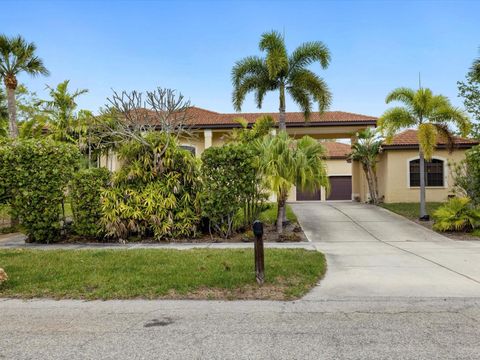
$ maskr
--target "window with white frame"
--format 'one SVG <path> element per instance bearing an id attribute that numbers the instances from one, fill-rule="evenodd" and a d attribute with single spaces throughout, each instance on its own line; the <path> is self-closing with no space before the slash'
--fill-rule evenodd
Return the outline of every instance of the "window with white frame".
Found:
<path id="1" fill-rule="evenodd" d="M 196 148 L 194 146 L 188 145 L 181 145 L 180 147 L 183 149 L 189 151 L 194 157 L 196 154 Z"/>
<path id="2" fill-rule="evenodd" d="M 426 186 L 433 187 L 444 187 L 444 161 L 439 159 L 433 159 L 430 161 L 425 161 L 425 182 Z M 409 181 L 410 187 L 420 187 L 420 159 L 416 159 L 409 162 Z"/>

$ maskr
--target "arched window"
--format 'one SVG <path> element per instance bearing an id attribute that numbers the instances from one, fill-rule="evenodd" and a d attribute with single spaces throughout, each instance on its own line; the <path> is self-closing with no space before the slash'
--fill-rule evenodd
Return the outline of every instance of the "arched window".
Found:
<path id="1" fill-rule="evenodd" d="M 430 161 L 425 161 L 425 182 L 426 186 L 433 187 L 444 187 L 444 161 L 437 159 L 433 159 Z M 410 178 L 410 187 L 420 187 L 420 159 L 410 160 L 409 166 Z"/>
<path id="2" fill-rule="evenodd" d="M 194 146 L 186 145 L 181 145 L 180 147 L 183 149 L 189 151 L 194 157 L 196 154 L 196 150 Z"/>

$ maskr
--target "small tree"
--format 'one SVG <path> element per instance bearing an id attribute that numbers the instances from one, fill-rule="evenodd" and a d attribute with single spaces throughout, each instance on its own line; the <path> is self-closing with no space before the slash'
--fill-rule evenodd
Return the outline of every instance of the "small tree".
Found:
<path id="1" fill-rule="evenodd" d="M 378 158 L 381 148 L 382 140 L 377 137 L 376 132 L 370 129 L 366 129 L 358 133 L 358 140 L 352 144 L 352 150 L 349 156 L 349 158 L 360 162 L 368 183 L 371 200 L 373 204 L 378 204 L 379 200 L 378 187 L 377 172 L 376 174 Z"/>
<path id="2" fill-rule="evenodd" d="M 220 147 L 211 147 L 205 150 L 202 155 L 202 179 L 204 190 L 202 197 L 202 205 L 203 215 L 209 219 L 210 224 L 217 233 L 226 238 L 230 237 L 234 230 L 234 221 L 237 214 L 242 208 L 250 210 L 249 204 L 255 196 L 257 192 L 256 186 L 257 174 L 257 168 L 255 167 L 256 155 L 252 148 L 239 144 L 231 144 Z M 247 216 L 251 216 L 248 212 Z"/>
<path id="3" fill-rule="evenodd" d="M 260 168 L 260 172 L 264 178 L 269 189 L 276 194 L 278 208 L 277 215 L 277 232 L 280 236 L 283 232 L 283 220 L 285 216 L 286 208 L 286 203 L 289 192 L 294 185 L 300 186 L 304 189 L 311 190 L 317 190 L 323 187 L 329 188 L 329 183 L 325 161 L 325 152 L 321 144 L 313 138 L 306 136 L 298 140 L 291 138 L 285 131 L 281 131 L 277 136 L 266 136 L 258 143 Z"/>
<path id="4" fill-rule="evenodd" d="M 459 96 L 463 99 L 464 106 L 466 110 L 472 117 L 475 121 L 472 126 L 472 129 L 470 135 L 476 139 L 480 139 L 480 68 L 480 58 L 476 60 L 476 68 L 474 65 L 472 68 L 466 75 L 465 81 L 461 82 L 457 82 L 459 92 Z M 477 69 L 475 72 L 475 68 Z"/>

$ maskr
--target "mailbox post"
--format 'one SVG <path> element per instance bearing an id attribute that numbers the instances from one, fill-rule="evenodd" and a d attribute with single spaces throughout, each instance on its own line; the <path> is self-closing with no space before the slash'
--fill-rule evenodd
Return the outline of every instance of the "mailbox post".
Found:
<path id="1" fill-rule="evenodd" d="M 263 223 L 257 219 L 253 224 L 253 231 L 255 238 L 254 244 L 255 262 L 256 280 L 259 285 L 263 285 L 265 276 L 264 275 L 264 255 L 263 232 Z"/>

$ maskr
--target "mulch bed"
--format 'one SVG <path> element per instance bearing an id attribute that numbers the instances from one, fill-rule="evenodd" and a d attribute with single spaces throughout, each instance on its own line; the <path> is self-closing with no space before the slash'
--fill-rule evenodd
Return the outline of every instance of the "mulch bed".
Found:
<path id="1" fill-rule="evenodd" d="M 429 229 L 447 237 L 454 240 L 463 241 L 480 241 L 480 237 L 472 235 L 471 233 L 463 232 L 440 232 L 433 230 L 433 224 L 434 222 L 432 220 L 428 221 L 421 221 L 418 219 L 409 219 Z"/>
<path id="2" fill-rule="evenodd" d="M 214 234 L 204 234 L 195 238 L 191 238 L 171 239 L 163 241 L 158 241 L 152 238 L 132 238 L 128 240 L 128 243 L 246 243 L 254 241 L 253 233 L 250 231 L 244 231 L 235 234 L 231 237 L 227 239 L 218 236 Z M 279 237 L 276 231 L 275 225 L 264 224 L 264 242 L 306 242 L 308 241 L 302 229 L 298 223 L 289 223 L 284 227 L 283 234 Z M 72 235 L 59 242 L 60 243 L 99 243 L 107 243 L 108 241 L 77 236 Z"/>

